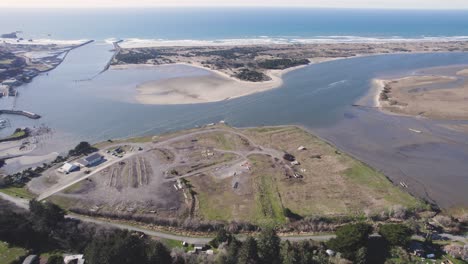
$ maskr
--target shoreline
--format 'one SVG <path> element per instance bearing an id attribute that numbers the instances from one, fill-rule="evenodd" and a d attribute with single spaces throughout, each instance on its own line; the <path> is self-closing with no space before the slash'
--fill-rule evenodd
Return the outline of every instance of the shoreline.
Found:
<path id="1" fill-rule="evenodd" d="M 241 80 L 224 72 L 218 70 L 205 67 L 201 64 L 180 62 L 157 65 L 149 64 L 135 64 L 111 65 L 108 70 L 123 70 L 141 67 L 146 67 L 153 68 L 175 65 L 180 65 L 192 67 L 204 70 L 210 73 L 210 76 L 200 77 L 186 77 L 184 76 L 147 82 L 136 86 L 137 94 L 135 98 L 138 103 L 152 105 L 166 105 L 185 104 L 208 103 L 224 101 L 276 89 L 284 85 L 283 76 L 289 73 L 306 67 L 315 64 L 336 60 L 352 58 L 353 57 L 343 57 L 338 58 L 330 57 L 322 57 L 318 58 L 310 58 L 310 63 L 280 70 L 268 70 L 264 73 L 272 80 L 255 82 Z M 185 88 L 175 88 L 172 86 L 183 87 Z M 200 90 L 199 86 L 206 86 Z M 213 87 L 209 87 L 211 83 Z"/>

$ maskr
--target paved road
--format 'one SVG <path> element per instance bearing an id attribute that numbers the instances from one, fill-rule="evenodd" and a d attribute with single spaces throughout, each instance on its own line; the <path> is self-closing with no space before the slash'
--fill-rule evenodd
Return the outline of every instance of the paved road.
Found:
<path id="1" fill-rule="evenodd" d="M 82 221 L 120 229 L 135 231 L 144 233 L 150 236 L 180 241 L 185 241 L 191 244 L 207 243 L 211 241 L 214 237 L 192 237 L 184 236 L 163 232 L 155 231 L 124 224 L 120 224 L 96 219 L 92 218 L 74 215 L 68 215 L 67 218 L 77 219 Z M 306 235 L 304 236 L 282 236 L 281 239 L 283 240 L 296 241 L 309 240 L 322 241 L 326 241 L 330 239 L 335 237 L 335 235 Z M 242 236 L 239 236 L 238 239 L 242 240 L 246 237 Z"/>
<path id="2" fill-rule="evenodd" d="M 66 218 L 76 219 L 81 221 L 120 229 L 141 232 L 151 236 L 180 241 L 185 241 L 191 244 L 208 243 L 213 237 L 191 237 L 156 231 L 146 229 L 124 224 L 120 224 L 78 215 L 67 215 Z M 296 236 L 279 236 L 283 240 L 288 240 L 292 242 L 298 241 L 309 240 L 319 241 L 323 242 L 335 237 L 335 235 L 298 235 Z M 13 203 L 19 207 L 28 210 L 29 208 L 29 201 L 25 199 L 10 196 L 0 192 L 0 198 L 4 199 Z M 447 238 L 453 241 L 459 241 L 468 244 L 468 236 L 459 236 L 448 234 L 440 234 L 441 237 Z M 419 240 L 424 240 L 423 236 L 413 235 L 412 238 Z M 239 236 L 238 239 L 243 240 L 245 236 Z M 379 236 L 377 233 L 370 236 Z"/>
<path id="3" fill-rule="evenodd" d="M 206 243 L 212 240 L 213 237 L 192 237 L 173 234 L 169 233 L 150 230 L 130 225 L 111 222 L 106 221 L 78 215 L 71 214 L 66 216 L 67 218 L 80 220 L 81 221 L 100 225 L 110 227 L 126 230 L 141 232 L 146 234 L 150 236 L 161 238 L 174 240 L 181 241 L 185 241 L 191 244 Z M 284 240 L 297 241 L 305 240 L 326 241 L 334 237 L 334 235 L 311 235 L 309 236 L 290 236 L 280 237 Z M 29 202 L 28 200 L 10 196 L 6 194 L 0 192 L 0 198 L 4 199 L 13 203 L 19 207 L 29 210 Z M 241 235 L 238 239 L 244 239 Z"/>

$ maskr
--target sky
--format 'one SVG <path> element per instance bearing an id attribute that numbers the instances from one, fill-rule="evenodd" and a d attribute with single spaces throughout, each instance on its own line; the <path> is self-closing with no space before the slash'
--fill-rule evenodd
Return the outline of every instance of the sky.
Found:
<path id="1" fill-rule="evenodd" d="M 186 6 L 195 7 L 218 6 L 232 6 L 247 7 L 252 6 L 291 7 L 317 7 L 340 8 L 379 8 L 402 9 L 468 9 L 468 0 L 0 0 L 0 7 L 25 8 L 30 8 L 37 7 L 48 8 L 53 7 L 57 8 L 88 7 L 92 8 L 99 7 L 155 7 L 166 6 L 181 7 Z"/>

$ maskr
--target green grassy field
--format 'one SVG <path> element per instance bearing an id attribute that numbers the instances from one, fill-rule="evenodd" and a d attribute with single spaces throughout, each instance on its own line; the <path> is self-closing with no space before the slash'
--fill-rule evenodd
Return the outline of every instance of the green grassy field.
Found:
<path id="1" fill-rule="evenodd" d="M 0 188 L 0 192 L 4 193 L 8 195 L 25 199 L 33 199 L 37 196 L 36 195 L 30 192 L 24 187 L 8 187 L 6 188 Z"/>
<path id="2" fill-rule="evenodd" d="M 352 161 L 353 164 L 351 168 L 346 170 L 345 173 L 346 177 L 352 182 L 364 186 L 371 192 L 375 195 L 378 195 L 382 197 L 382 199 L 392 204 L 398 204 L 406 207 L 410 209 L 419 208 L 426 206 L 419 200 L 412 196 L 408 193 L 396 187 L 382 174 L 376 171 L 370 167 L 363 163 L 355 160 Z"/>
<path id="3" fill-rule="evenodd" d="M 9 247 L 7 243 L 0 241 L 0 263 L 4 264 L 8 264 L 21 259 L 27 255 L 28 253 L 26 249 L 17 247 Z"/>

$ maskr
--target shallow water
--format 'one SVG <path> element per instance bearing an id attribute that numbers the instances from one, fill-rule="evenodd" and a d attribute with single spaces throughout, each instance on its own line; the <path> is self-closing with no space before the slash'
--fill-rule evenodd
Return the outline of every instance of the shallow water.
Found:
<path id="1" fill-rule="evenodd" d="M 333 61 L 309 66 L 286 74 L 283 87 L 266 92 L 221 102 L 190 105 L 141 105 L 134 102 L 135 86 L 143 82 L 181 76 L 203 76 L 211 74 L 207 71 L 187 66 L 146 67 L 123 70 L 111 70 L 97 76 L 112 55 L 110 45 L 96 43 L 72 51 L 63 63 L 56 70 L 37 78 L 31 83 L 19 89 L 20 95 L 17 99 L 8 98 L 0 100 L 0 108 L 9 108 L 14 104 L 16 108 L 36 112 L 44 117 L 39 120 L 31 120 L 21 117 L 8 116 L 13 126 L 0 133 L 7 134 L 16 127 L 44 124 L 54 129 L 53 147 L 44 147 L 37 150 L 46 153 L 52 150 L 65 151 L 81 140 L 95 142 L 115 138 L 147 135 L 193 127 L 223 120 L 232 125 L 243 127 L 250 126 L 296 124 L 303 126 L 382 171 L 396 182 L 405 181 L 411 190 L 444 206 L 459 205 L 468 205 L 468 163 L 468 135 L 433 126 L 438 121 L 386 115 L 374 109 L 352 107 L 353 103 L 368 93 L 371 79 L 383 75 L 396 75 L 422 68 L 468 63 L 468 53 L 414 54 L 373 56 Z M 410 132 L 408 127 L 424 131 L 421 135 Z"/>

